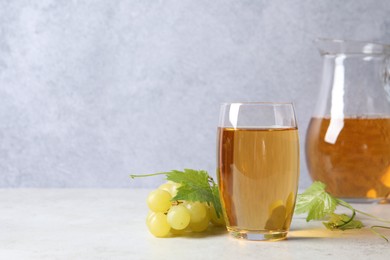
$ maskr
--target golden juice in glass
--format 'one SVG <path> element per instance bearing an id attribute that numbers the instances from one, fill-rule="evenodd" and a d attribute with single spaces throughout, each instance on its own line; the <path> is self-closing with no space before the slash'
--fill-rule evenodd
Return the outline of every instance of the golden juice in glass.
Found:
<path id="1" fill-rule="evenodd" d="M 238 129 L 219 127 L 218 132 L 218 139 L 219 147 L 218 151 L 219 165 L 219 171 L 218 175 L 222 202 L 228 231 L 239 237 L 246 233 L 261 233 L 270 234 L 274 240 L 282 239 L 286 236 L 292 217 L 294 208 L 299 176 L 299 150 L 298 131 L 296 127 L 266 128 L 262 129 L 246 128 Z"/>

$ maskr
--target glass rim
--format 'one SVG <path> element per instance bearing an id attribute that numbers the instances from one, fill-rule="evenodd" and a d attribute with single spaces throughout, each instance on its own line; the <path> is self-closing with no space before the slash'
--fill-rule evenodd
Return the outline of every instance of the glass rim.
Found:
<path id="1" fill-rule="evenodd" d="M 320 38 L 315 38 L 314 42 L 322 55 L 347 54 L 377 55 L 386 55 L 390 54 L 390 44 L 386 43 L 382 43 L 374 41 L 369 41 L 344 39 L 328 38 Z"/>
<path id="2" fill-rule="evenodd" d="M 288 128 L 292 127 L 297 128 L 297 123 L 294 104 L 293 102 L 226 102 L 221 104 L 220 109 L 220 113 L 218 127 L 231 127 L 235 129 L 267 129 Z M 254 122 L 245 120 L 246 116 L 243 117 L 245 121 L 238 120 L 239 114 L 243 113 L 257 119 Z M 255 117 L 253 113 L 256 113 Z"/>

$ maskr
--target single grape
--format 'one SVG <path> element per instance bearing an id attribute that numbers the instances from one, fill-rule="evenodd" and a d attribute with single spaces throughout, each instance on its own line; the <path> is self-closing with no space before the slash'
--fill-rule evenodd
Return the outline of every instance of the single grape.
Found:
<path id="1" fill-rule="evenodd" d="M 222 214 L 218 215 L 220 216 L 218 217 L 215 209 L 213 205 L 210 205 L 210 210 L 211 222 L 216 226 L 224 226 L 226 225 L 225 220 Z"/>
<path id="2" fill-rule="evenodd" d="M 170 193 L 171 193 L 172 188 L 173 184 L 173 182 L 169 181 L 167 182 L 162 184 L 157 188 L 163 190 L 164 190 Z"/>
<path id="3" fill-rule="evenodd" d="M 202 213 L 203 218 L 197 218 L 197 219 L 196 223 L 191 217 L 190 226 L 189 224 L 190 229 L 194 232 L 201 232 L 205 231 L 208 227 L 210 222 L 210 213 L 209 209 L 205 204 L 201 203 L 200 204 L 204 206 L 205 212 L 204 216 Z"/>
<path id="4" fill-rule="evenodd" d="M 153 191 L 149 194 L 149 195 L 147 199 L 147 204 L 150 210 L 154 212 L 160 212 L 164 213 L 168 211 L 171 206 L 171 201 L 170 201 L 172 197 L 169 192 L 168 192 L 164 190 L 158 189 Z"/>
<path id="5" fill-rule="evenodd" d="M 172 197 L 176 196 L 178 187 L 180 187 L 180 184 L 176 183 L 172 181 L 167 181 L 167 182 L 161 185 L 160 185 L 158 189 L 161 189 L 166 191 L 170 193 Z"/>
<path id="6" fill-rule="evenodd" d="M 167 217 L 164 213 L 160 212 L 156 212 L 158 213 L 154 213 L 151 217 L 149 216 L 148 215 L 147 221 L 147 225 L 149 229 L 149 230 L 154 236 L 159 237 L 166 237 L 169 235 L 171 227 L 170 226 L 167 221 Z"/>
<path id="7" fill-rule="evenodd" d="M 187 202 L 183 204 L 185 205 L 185 207 L 189 210 L 190 214 L 191 223 L 195 223 L 200 222 L 208 216 L 209 214 L 208 210 L 204 204 L 200 202 Z"/>
<path id="8" fill-rule="evenodd" d="M 180 230 L 184 229 L 189 225 L 190 221 L 190 214 L 187 208 L 184 206 L 180 204 L 181 205 L 172 206 L 169 210 L 167 216 L 167 220 L 170 226 L 176 230 Z"/>

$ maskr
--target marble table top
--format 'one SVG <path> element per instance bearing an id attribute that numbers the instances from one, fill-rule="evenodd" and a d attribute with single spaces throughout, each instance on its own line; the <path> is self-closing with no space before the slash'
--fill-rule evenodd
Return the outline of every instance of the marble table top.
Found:
<path id="1" fill-rule="evenodd" d="M 390 244 L 372 233 L 368 228 L 346 231 L 330 231 L 325 229 L 321 222 L 306 222 L 303 216 L 295 216 L 287 240 L 276 242 L 257 242 L 240 240 L 230 237 L 224 228 L 214 228 L 206 233 L 185 237 L 155 238 L 148 231 L 144 221 L 148 211 L 145 200 L 150 189 L 0 189 L 0 259 L 197 259 L 337 259 L 390 259 Z M 357 208 L 390 220 L 390 205 L 364 204 L 353 204 Z M 362 221 L 368 225 L 379 224 L 361 216 Z M 390 230 L 381 230 L 381 232 L 390 238 Z"/>

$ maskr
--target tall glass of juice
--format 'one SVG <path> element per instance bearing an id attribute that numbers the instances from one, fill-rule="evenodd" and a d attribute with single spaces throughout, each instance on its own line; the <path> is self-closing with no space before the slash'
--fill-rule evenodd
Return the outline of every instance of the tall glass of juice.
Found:
<path id="1" fill-rule="evenodd" d="M 294 209 L 299 177 L 299 145 L 297 124 L 293 104 L 289 103 L 226 103 L 221 105 L 218 133 L 218 180 L 227 228 L 232 236 L 249 240 L 280 240 L 286 238 L 290 225 Z"/>

